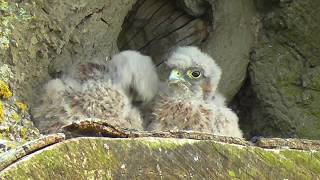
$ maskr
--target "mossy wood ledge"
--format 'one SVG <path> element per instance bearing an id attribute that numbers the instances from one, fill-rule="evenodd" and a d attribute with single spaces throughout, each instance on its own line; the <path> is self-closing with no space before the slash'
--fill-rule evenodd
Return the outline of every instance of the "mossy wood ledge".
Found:
<path id="1" fill-rule="evenodd" d="M 245 146 L 223 143 L 212 140 L 200 140 L 146 137 L 142 138 L 113 138 L 91 137 L 81 137 L 67 140 L 53 145 L 31 154 L 22 159 L 3 170 L 0 174 L 2 179 L 24 179 L 28 178 L 35 179 L 112 179 L 186 179 L 294 179 L 320 179 L 320 151 L 306 151 L 287 149 L 265 149 L 253 146 Z"/>

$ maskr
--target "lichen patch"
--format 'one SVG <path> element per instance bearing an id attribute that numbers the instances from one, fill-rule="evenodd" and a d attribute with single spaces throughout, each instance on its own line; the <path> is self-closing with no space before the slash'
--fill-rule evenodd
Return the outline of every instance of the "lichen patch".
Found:
<path id="1" fill-rule="evenodd" d="M 13 73 L 11 69 L 7 64 L 2 64 L 4 65 L 0 66 L 0 79 L 7 83 L 11 80 L 13 79 Z M 1 33 L 0 31 L 0 35 L 1 37 Z"/>
<path id="2" fill-rule="evenodd" d="M 12 97 L 12 93 L 9 88 L 9 87 L 4 81 L 0 80 L 0 97 L 6 99 L 10 99 L 8 98 Z"/>
<path id="3" fill-rule="evenodd" d="M 19 109 L 20 110 L 23 112 L 26 112 L 28 109 L 28 105 L 22 102 L 17 102 L 15 103 L 16 105 Z"/>
<path id="4" fill-rule="evenodd" d="M 4 112 L 4 107 L 2 102 L 0 100 L 0 124 L 2 124 L 4 120 L 5 115 Z"/>
<path id="5" fill-rule="evenodd" d="M 12 31 L 14 28 L 14 23 L 16 22 L 20 22 L 25 21 L 31 19 L 30 13 L 29 15 L 26 11 L 26 10 L 21 7 L 20 7 L 18 3 L 13 3 L 7 0 L 0 0 L 0 9 L 1 13 L 0 20 L 0 49 L 8 49 L 10 44 L 10 40 L 12 35 Z"/>

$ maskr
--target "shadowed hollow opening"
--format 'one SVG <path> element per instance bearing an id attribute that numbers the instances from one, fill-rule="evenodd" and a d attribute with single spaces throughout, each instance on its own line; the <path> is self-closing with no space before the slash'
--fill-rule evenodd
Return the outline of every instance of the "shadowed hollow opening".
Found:
<path id="1" fill-rule="evenodd" d="M 188 11 L 189 7 L 181 6 L 181 1 L 161 0 L 138 0 L 131 11 L 128 13 L 122 26 L 122 31 L 119 36 L 118 43 L 119 50 L 125 50 L 130 49 L 137 50 L 152 57 L 155 63 L 159 66 L 162 62 L 162 58 L 168 51 L 174 47 L 179 46 L 192 45 L 199 46 L 206 41 L 212 28 L 212 24 L 210 16 L 212 16 L 210 5 L 203 1 L 195 1 L 199 11 L 197 15 L 191 15 L 193 10 Z"/>

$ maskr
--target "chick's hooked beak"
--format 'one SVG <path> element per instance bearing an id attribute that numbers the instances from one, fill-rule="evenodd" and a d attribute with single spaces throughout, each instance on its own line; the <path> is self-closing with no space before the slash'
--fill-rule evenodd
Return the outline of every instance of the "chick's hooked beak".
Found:
<path id="1" fill-rule="evenodd" d="M 168 81 L 170 82 L 168 83 L 175 83 L 184 82 L 186 81 L 184 77 L 182 72 L 176 69 L 173 69 L 170 74 L 169 77 Z"/>

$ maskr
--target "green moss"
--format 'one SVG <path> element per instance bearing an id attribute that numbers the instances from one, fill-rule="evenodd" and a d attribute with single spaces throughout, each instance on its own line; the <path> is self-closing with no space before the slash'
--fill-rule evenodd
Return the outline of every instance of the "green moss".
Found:
<path id="1" fill-rule="evenodd" d="M 7 10 L 9 6 L 8 2 L 4 0 L 0 0 L 0 10 Z"/>
<path id="2" fill-rule="evenodd" d="M 313 157 L 308 154 L 300 151 L 290 150 L 267 150 L 259 148 L 249 147 L 243 147 L 243 148 L 231 145 L 227 147 L 221 144 L 214 144 L 214 148 L 221 154 L 222 154 L 229 159 L 227 160 L 233 163 L 232 167 L 242 167 L 245 162 L 249 164 L 254 163 L 256 167 L 246 169 L 246 173 L 243 173 L 232 170 L 228 170 L 226 173 L 231 177 L 235 177 L 238 173 L 241 179 L 247 179 L 249 174 L 249 177 L 262 177 L 261 172 L 257 169 L 277 169 L 279 172 L 279 174 L 294 174 L 298 177 L 311 177 L 311 175 L 304 173 L 310 169 L 317 173 L 319 168 L 320 168 L 319 161 L 312 162 L 314 164 L 302 163 L 301 162 L 296 160 L 301 158 L 299 156 L 308 158 Z M 288 155 L 285 156 L 283 155 L 289 152 L 293 156 L 289 157 Z M 298 164 L 301 163 L 301 168 Z M 308 166 L 311 165 L 311 167 Z"/>
<path id="3" fill-rule="evenodd" d="M 320 174 L 320 162 L 314 159 L 318 157 L 313 157 L 313 153 L 312 152 L 308 152 L 300 153 L 293 151 L 284 151 L 280 153 L 288 159 L 291 159 L 296 166 L 299 165 L 297 166 L 303 167 L 307 167 L 311 170 L 316 174 Z"/>
<path id="4" fill-rule="evenodd" d="M 319 174 L 319 153 L 311 154 L 306 152 L 290 150 L 276 151 L 267 150 L 255 147 L 246 147 L 219 143 L 212 141 L 204 141 L 177 139 L 144 138 L 130 139 L 94 138 L 78 138 L 65 141 L 37 154 L 25 161 L 22 161 L 7 172 L 7 177 L 18 177 L 22 178 L 31 176 L 36 179 L 43 179 L 44 177 L 71 179 L 101 179 L 99 177 L 119 179 L 160 179 L 160 175 L 165 179 L 185 179 L 189 177 L 193 179 L 317 179 L 317 174 Z M 168 153 L 159 152 L 158 148 L 164 149 L 169 148 Z M 308 163 L 309 160 L 317 161 L 310 167 Z M 196 161 L 194 155 L 197 155 Z"/>
<path id="5" fill-rule="evenodd" d="M 139 141 L 145 145 L 147 145 L 150 149 L 155 150 L 159 150 L 159 148 L 170 149 L 174 150 L 175 149 L 185 144 L 191 143 L 197 141 L 195 140 L 185 139 L 178 141 L 174 141 L 174 140 L 169 138 L 167 139 L 161 139 L 161 140 L 157 138 L 153 138 L 151 139 L 149 138 L 144 141 Z"/>
<path id="6" fill-rule="evenodd" d="M 295 164 L 290 160 L 286 158 L 281 158 L 281 156 L 280 156 L 274 152 L 264 150 L 260 149 L 256 149 L 258 150 L 254 151 L 261 155 L 263 158 L 266 164 L 267 164 L 271 167 L 277 167 L 286 169 L 286 171 L 291 172 L 292 172 L 296 171 Z"/>
<path id="7" fill-rule="evenodd" d="M 236 175 L 234 171 L 230 170 L 229 169 L 228 174 L 229 176 L 233 178 L 236 178 Z"/>

